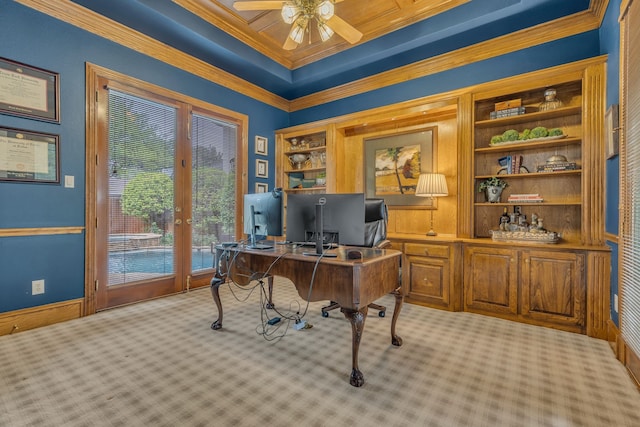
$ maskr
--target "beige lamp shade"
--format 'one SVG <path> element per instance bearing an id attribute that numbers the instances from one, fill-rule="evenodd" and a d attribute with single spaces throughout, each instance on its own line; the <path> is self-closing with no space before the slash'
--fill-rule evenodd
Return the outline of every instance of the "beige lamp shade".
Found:
<path id="1" fill-rule="evenodd" d="M 424 173 L 419 176 L 418 184 L 414 195 L 424 197 L 431 197 L 448 196 L 448 190 L 445 177 L 443 174 L 433 173 Z"/>

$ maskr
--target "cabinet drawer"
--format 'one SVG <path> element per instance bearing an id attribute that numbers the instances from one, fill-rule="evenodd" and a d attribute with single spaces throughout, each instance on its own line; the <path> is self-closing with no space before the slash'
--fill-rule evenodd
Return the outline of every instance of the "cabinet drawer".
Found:
<path id="1" fill-rule="evenodd" d="M 410 255 L 425 256 L 443 258 L 449 258 L 449 246 L 447 245 L 430 244 L 414 243 L 405 243 L 405 254 Z"/>

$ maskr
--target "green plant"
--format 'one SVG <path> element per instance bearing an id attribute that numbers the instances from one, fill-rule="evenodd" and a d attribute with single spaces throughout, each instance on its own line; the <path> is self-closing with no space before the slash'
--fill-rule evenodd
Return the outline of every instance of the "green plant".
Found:
<path id="1" fill-rule="evenodd" d="M 499 187 L 504 188 L 508 185 L 507 182 L 495 176 L 493 177 L 488 178 L 481 182 L 478 188 L 478 192 L 482 192 L 486 190 L 488 186 L 489 187 Z"/>

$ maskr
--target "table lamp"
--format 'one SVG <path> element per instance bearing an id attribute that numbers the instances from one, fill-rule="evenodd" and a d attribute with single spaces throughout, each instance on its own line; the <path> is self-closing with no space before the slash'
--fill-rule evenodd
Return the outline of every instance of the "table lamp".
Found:
<path id="1" fill-rule="evenodd" d="M 445 177 L 443 174 L 433 173 L 424 173 L 419 176 L 418 183 L 416 188 L 415 195 L 421 197 L 430 197 L 433 203 L 434 197 L 447 196 L 448 194 L 448 190 Z M 432 208 L 430 220 L 431 222 L 430 229 L 427 233 L 427 236 L 433 236 L 437 235 L 433 228 L 433 210 Z"/>

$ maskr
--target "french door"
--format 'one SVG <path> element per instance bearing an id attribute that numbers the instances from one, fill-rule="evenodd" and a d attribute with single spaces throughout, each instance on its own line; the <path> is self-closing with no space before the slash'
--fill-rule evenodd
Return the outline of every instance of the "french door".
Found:
<path id="1" fill-rule="evenodd" d="M 107 78 L 96 78 L 96 104 L 92 122 L 96 124 L 95 169 L 92 174 L 95 178 L 95 233 L 88 243 L 93 242 L 92 260 L 93 268 L 88 269 L 88 276 L 95 278 L 95 311 L 178 292 L 189 288 L 208 284 L 213 272 L 213 259 L 211 245 L 221 241 L 235 239 L 239 228 L 235 221 L 238 195 L 242 194 L 244 185 L 238 170 L 239 148 L 242 149 L 242 127 L 240 122 L 200 106 Z"/>

